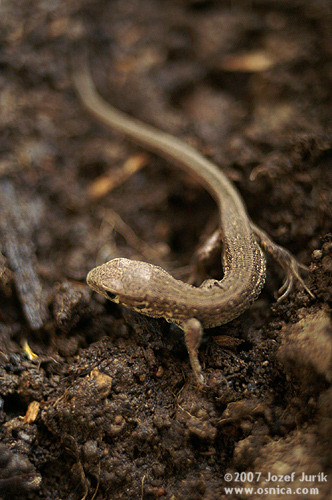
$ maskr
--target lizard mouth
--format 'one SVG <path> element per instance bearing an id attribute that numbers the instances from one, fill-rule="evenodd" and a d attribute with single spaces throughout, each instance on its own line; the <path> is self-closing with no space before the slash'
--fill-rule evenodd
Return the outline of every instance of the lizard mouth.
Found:
<path id="1" fill-rule="evenodd" d="M 103 295 L 106 295 L 106 292 L 101 283 L 100 279 L 100 275 L 99 268 L 97 267 L 91 270 L 90 270 L 86 278 L 86 281 L 90 288 L 91 288 L 96 292 Z M 107 292 L 110 294 L 106 296 L 112 300 L 111 295 L 111 292 Z M 114 297 L 117 295 L 113 293 Z"/>
<path id="2" fill-rule="evenodd" d="M 122 291 L 122 286 L 121 282 L 116 277 L 110 276 L 105 271 L 105 265 L 102 265 L 92 269 L 88 274 L 86 280 L 87 284 L 96 292 L 103 295 L 108 299 L 114 302 L 119 303 L 119 294 L 120 292 L 119 287 Z"/>

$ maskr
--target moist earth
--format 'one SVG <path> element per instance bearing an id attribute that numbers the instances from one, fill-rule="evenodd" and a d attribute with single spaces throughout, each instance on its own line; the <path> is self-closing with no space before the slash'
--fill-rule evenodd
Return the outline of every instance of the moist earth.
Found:
<path id="1" fill-rule="evenodd" d="M 85 1 L 4 0 L 0 4 L 0 131 L 0 497 L 36 499 L 169 499 L 173 500 L 239 498 L 330 498 L 332 451 L 332 340 L 330 315 L 332 262 L 331 217 L 331 161 L 329 132 L 331 73 L 329 36 L 331 4 L 323 0 L 245 1 L 173 0 Z M 96 265 L 119 256 L 158 263 L 184 282 L 192 277 L 197 250 L 219 224 L 216 206 L 200 184 L 193 178 L 103 126 L 85 112 L 74 91 L 71 76 L 78 48 L 87 51 L 94 80 L 102 96 L 125 112 L 185 140 L 213 160 L 238 187 L 253 221 L 309 268 L 302 274 L 315 299 L 297 285 L 286 299 L 278 304 L 275 297 L 285 275 L 269 258 L 266 284 L 258 300 L 240 317 L 226 325 L 207 331 L 199 354 L 209 388 L 200 391 L 193 376 L 180 329 L 168 323 L 131 313 L 93 293 L 85 283 L 86 273 Z M 219 252 L 201 272 L 201 279 L 222 277 Z"/>

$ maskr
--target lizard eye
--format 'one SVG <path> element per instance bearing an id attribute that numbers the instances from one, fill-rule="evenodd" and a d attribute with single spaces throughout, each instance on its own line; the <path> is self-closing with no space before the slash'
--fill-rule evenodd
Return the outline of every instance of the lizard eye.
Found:
<path id="1" fill-rule="evenodd" d="M 116 298 L 117 294 L 114 293 L 109 291 L 106 291 L 107 296 L 111 299 L 109 300 L 114 300 Z"/>

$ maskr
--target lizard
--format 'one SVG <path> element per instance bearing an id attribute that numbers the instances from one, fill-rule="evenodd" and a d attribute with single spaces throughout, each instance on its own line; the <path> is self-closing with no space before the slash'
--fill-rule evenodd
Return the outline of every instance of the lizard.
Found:
<path id="1" fill-rule="evenodd" d="M 298 281 L 311 297 L 313 296 L 300 275 L 300 268 L 307 269 L 304 265 L 300 264 L 288 250 L 278 245 L 261 229 L 251 221 L 243 201 L 236 187 L 214 163 L 183 141 L 125 114 L 105 101 L 97 91 L 87 64 L 83 63 L 76 67 L 73 73 L 74 86 L 83 104 L 97 119 L 140 145 L 170 161 L 196 177 L 213 197 L 219 207 L 223 276 L 221 280 L 211 279 L 207 280 L 197 287 L 176 279 L 162 268 L 149 263 L 123 258 L 116 258 L 92 269 L 87 276 L 87 284 L 96 292 L 104 295 L 107 299 L 150 317 L 162 318 L 179 326 L 183 331 L 190 362 L 197 381 L 200 386 L 206 386 L 205 379 L 198 355 L 204 329 L 226 324 L 243 313 L 258 297 L 265 282 L 266 274 L 266 261 L 264 252 L 269 252 L 285 271 L 286 278 L 280 290 L 281 295 L 278 300 L 284 299 L 292 290 L 294 281 Z"/>

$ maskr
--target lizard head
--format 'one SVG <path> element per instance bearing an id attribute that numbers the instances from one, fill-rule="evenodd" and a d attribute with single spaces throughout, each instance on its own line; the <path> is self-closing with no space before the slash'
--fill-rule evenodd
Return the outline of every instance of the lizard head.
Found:
<path id="1" fill-rule="evenodd" d="M 123 258 L 116 258 L 106 263 L 91 270 L 87 276 L 87 284 L 95 291 L 103 295 L 110 300 L 147 315 L 154 316 L 159 295 L 159 285 L 169 279 L 174 280 L 169 274 L 160 267 L 144 262 L 131 260 Z"/>

